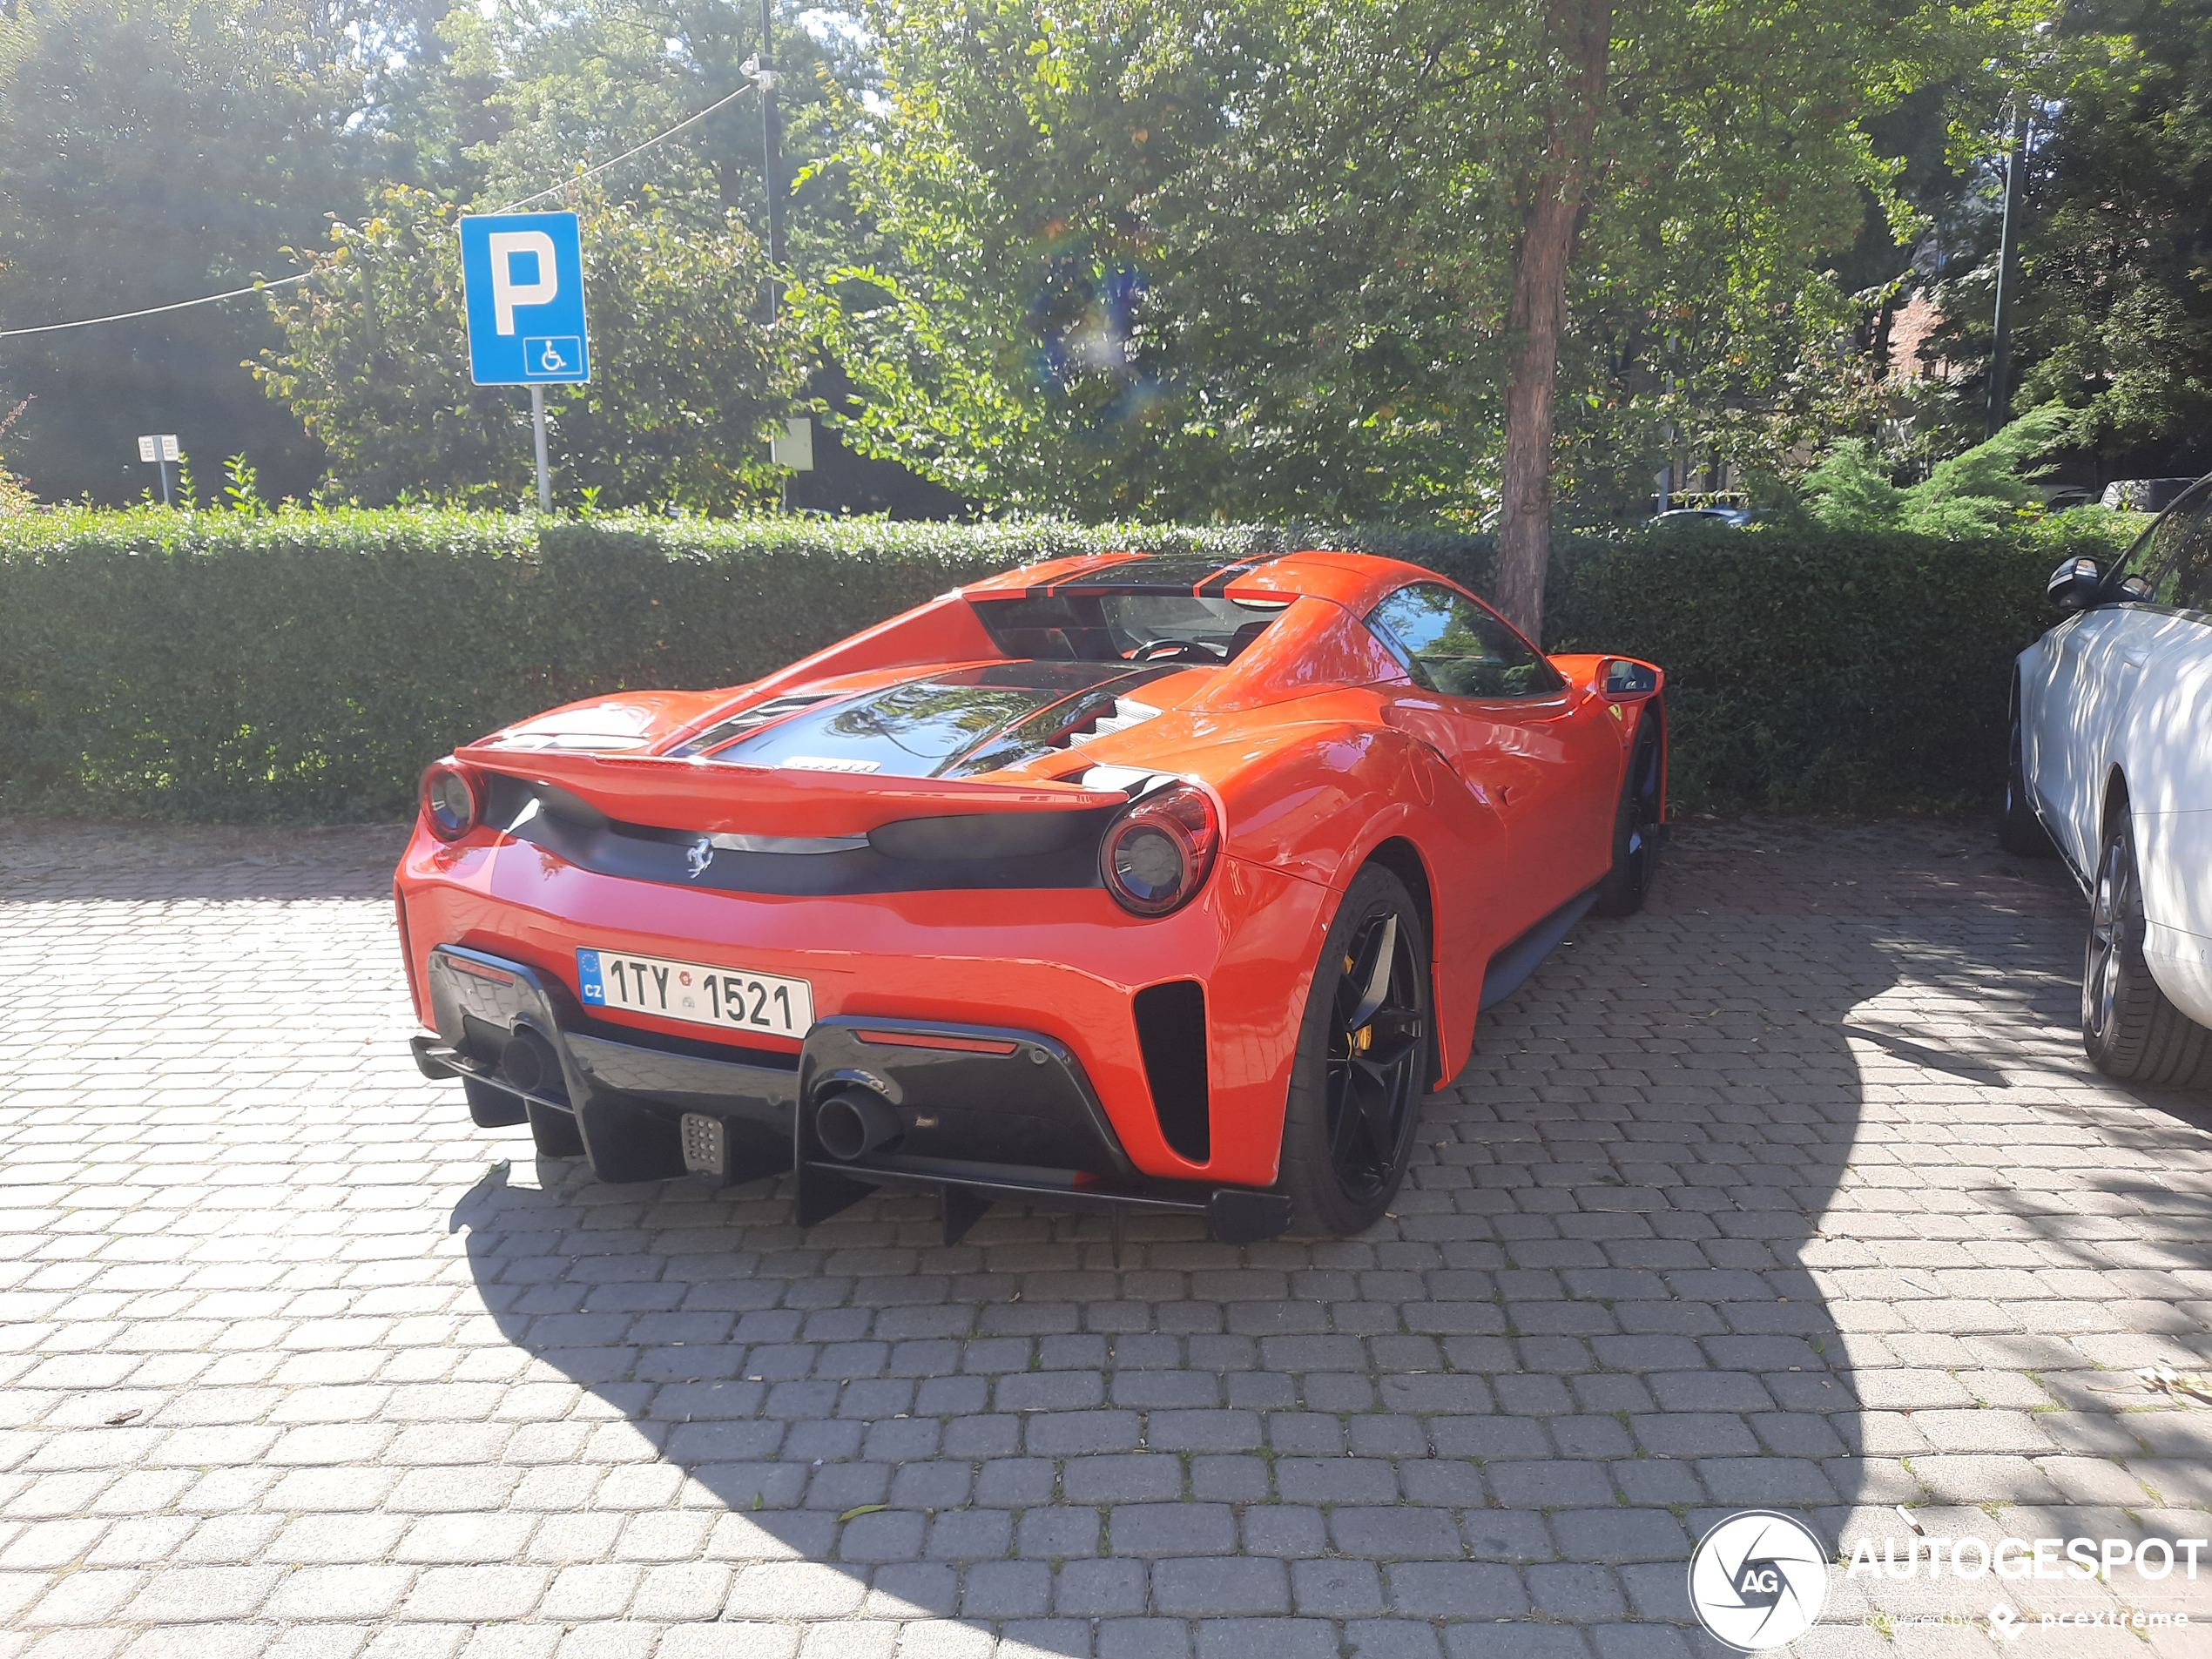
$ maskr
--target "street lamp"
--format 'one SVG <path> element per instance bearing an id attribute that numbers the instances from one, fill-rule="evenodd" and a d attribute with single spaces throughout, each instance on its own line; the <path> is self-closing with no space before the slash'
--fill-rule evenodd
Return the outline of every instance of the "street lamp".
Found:
<path id="1" fill-rule="evenodd" d="M 1993 322 L 1993 344 L 1987 394 L 1986 437 L 1993 437 L 2006 423 L 2009 402 L 2008 387 L 2014 288 L 2017 285 L 2020 230 L 2023 215 L 2027 143 L 2030 125 L 2028 98 L 2024 88 L 2014 94 Z"/>
<path id="2" fill-rule="evenodd" d="M 2019 262 L 2019 242 L 2024 219 L 2024 199 L 2031 119 L 2031 77 L 2050 61 L 2049 38 L 2054 24 L 2048 18 L 2034 25 L 2035 47 L 2022 65 L 2013 92 L 2013 115 L 2006 164 L 2006 178 L 1993 333 L 1993 340 L 1987 397 L 1985 437 L 1993 437 L 2006 422 L 2009 406 L 2011 336 Z"/>

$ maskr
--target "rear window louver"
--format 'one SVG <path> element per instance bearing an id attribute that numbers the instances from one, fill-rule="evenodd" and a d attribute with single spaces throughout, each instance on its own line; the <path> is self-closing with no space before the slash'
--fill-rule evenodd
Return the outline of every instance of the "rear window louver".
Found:
<path id="1" fill-rule="evenodd" d="M 720 721 L 665 752 L 671 758 L 686 757 L 724 746 L 739 737 L 826 699 L 826 692 L 778 697 Z"/>

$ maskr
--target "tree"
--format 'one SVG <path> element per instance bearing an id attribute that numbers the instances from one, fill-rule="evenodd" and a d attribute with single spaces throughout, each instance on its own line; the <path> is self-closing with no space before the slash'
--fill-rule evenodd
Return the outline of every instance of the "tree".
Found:
<path id="1" fill-rule="evenodd" d="M 545 388 L 550 445 L 561 494 L 613 506 L 671 504 L 703 511 L 725 512 L 773 489 L 764 443 L 769 422 L 791 410 L 800 375 L 788 327 L 765 327 L 751 314 L 766 268 L 757 244 L 733 214 L 705 231 L 662 208 L 651 191 L 617 199 L 587 188 L 572 192 L 583 222 L 584 272 L 594 346 L 595 379 L 589 386 Z M 396 185 L 383 192 L 374 217 L 333 228 L 330 246 L 309 253 L 314 279 L 273 301 L 286 346 L 264 354 L 254 372 L 323 443 L 330 459 L 326 496 L 375 505 L 421 496 L 508 506 L 529 492 L 534 465 L 527 396 L 522 388 L 474 387 L 469 373 L 455 206 L 421 190 Z"/>
<path id="2" fill-rule="evenodd" d="M 1984 44 L 1977 15 L 1881 0 L 1776 7 L 1764 0 L 1649 3 L 1616 13 L 1606 0 L 1251 0 L 1238 7 L 1138 0 L 1063 10 L 1059 0 L 880 0 L 873 22 L 887 46 L 885 112 L 845 158 L 879 236 L 871 258 L 807 290 L 806 314 L 867 392 L 856 441 L 1002 505 L 1108 513 L 1435 516 L 1499 524 L 1506 610 L 1534 632 L 1557 481 L 1608 488 L 1649 465 L 1655 424 L 1689 394 L 1746 401 L 1770 394 L 1804 336 L 1832 329 L 1848 306 L 1824 272 L 1824 255 L 1852 241 L 1868 210 L 1903 218 L 1865 123 L 1909 89 Z"/>
<path id="3" fill-rule="evenodd" d="M 861 394 L 846 431 L 864 452 L 900 461 L 957 491 L 1013 509 L 1188 515 L 1217 472 L 1216 447 L 1180 414 L 1207 394 L 1186 378 L 1178 400 L 1162 395 L 1167 374 L 1203 374 L 1197 354 L 1176 351 L 1156 321 L 1173 314 L 1150 287 L 1188 247 L 1170 254 L 1176 215 L 1148 212 L 1144 201 L 1219 132 L 1219 84 L 1235 71 L 1232 53 L 1199 44 L 1187 61 L 1138 71 L 1154 21 L 1140 6 L 1060 12 L 1018 0 L 896 0 L 871 14 L 883 51 L 886 114 L 872 120 L 853 111 L 853 139 L 840 157 L 873 234 L 865 258 L 800 284 L 793 301 L 828 354 L 844 365 Z"/>
<path id="4" fill-rule="evenodd" d="M 359 165 L 368 180 L 418 185 L 455 200 L 475 199 L 485 185 L 489 155 L 514 123 L 504 97 L 511 80 L 512 32 L 497 13 L 490 17 L 458 0 L 374 0 L 356 23 L 364 79 L 352 125 L 360 139 Z"/>
<path id="5" fill-rule="evenodd" d="M 1971 536 L 2002 528 L 2041 508 L 2041 497 L 2033 486 L 2033 463 L 2067 439 L 2077 417 L 2060 404 L 2049 404 L 2013 421 L 1986 442 L 1935 464 L 1926 479 L 1900 489 L 1889 477 L 1889 469 L 1863 438 L 1844 438 L 1801 480 L 1813 517 L 1829 528 L 1904 530 L 1939 536 Z"/>
<path id="6" fill-rule="evenodd" d="M 2030 175 L 2015 349 L 2022 366 L 2017 402 L 2058 399 L 2082 412 L 2077 430 L 2103 473 L 2197 471 L 2212 462 L 2212 290 L 2205 277 L 2212 259 L 2212 3 L 2185 0 L 2154 6 L 2084 0 L 2066 12 L 2039 80 L 2038 141 Z"/>
<path id="7" fill-rule="evenodd" d="M 497 140 L 475 151 L 488 206 L 531 194 L 587 162 L 604 161 L 752 84 L 742 65 L 760 50 L 760 10 L 755 0 L 597 0 L 582 10 L 535 0 L 504 0 L 490 25 L 504 73 L 493 103 L 503 124 Z M 615 189 L 650 179 L 668 211 L 691 212 L 712 225 L 734 210 L 757 228 L 765 222 L 764 135 L 759 102 L 750 95 L 737 99 L 608 180 Z M 787 195 L 797 171 L 829 155 L 842 140 L 846 89 L 857 88 L 867 72 L 850 44 L 834 52 L 786 17 L 779 18 L 773 42 Z M 834 178 L 816 166 L 789 201 L 792 257 L 802 263 L 819 256 L 822 236 L 840 239 L 844 217 Z"/>
<path id="8" fill-rule="evenodd" d="M 354 83 L 346 18 L 314 0 L 268 0 L 246 10 L 211 0 L 40 0 L 0 22 L 0 330 L 163 305 L 280 273 L 280 246 L 310 235 L 324 212 L 359 199 L 344 168 Z M 272 340 L 265 307 L 249 299 L 125 323 L 0 341 L 0 384 L 37 397 L 16 434 L 17 456 L 45 496 L 129 499 L 149 478 L 136 459 L 136 435 L 173 431 L 202 454 L 253 450 L 281 490 L 305 489 L 319 460 L 297 426 L 257 395 L 239 361 Z"/>
<path id="9" fill-rule="evenodd" d="M 759 10 L 745 0 L 595 0 L 580 9 L 511 0 L 488 10 L 455 0 L 43 0 L 0 10 L 0 330 L 138 310 L 290 274 L 287 249 L 320 242 L 329 220 L 361 226 L 381 184 L 416 185 L 442 200 L 495 208 L 618 154 L 746 84 L 739 63 L 759 47 Z M 129 500 L 152 476 L 135 462 L 138 434 L 174 431 L 202 455 L 249 451 L 276 495 L 306 495 L 321 474 L 321 450 L 283 407 L 256 390 L 244 364 L 283 349 L 267 304 L 251 297 L 82 330 L 0 341 L 0 387 L 38 396 L 15 435 L 14 454 L 47 496 Z M 608 179 L 629 192 L 656 183 L 654 222 L 688 246 L 716 246 L 733 206 L 757 219 L 763 204 L 759 104 L 743 98 Z M 851 49 L 826 50 L 785 20 L 775 41 L 793 163 L 815 163 L 836 146 L 825 78 L 857 83 L 865 71 Z M 834 170 L 816 170 L 793 199 L 793 255 L 817 258 L 821 238 L 844 235 Z"/>
<path id="10" fill-rule="evenodd" d="M 1550 555 L 1554 407 L 1570 267 L 1580 224 L 1592 202 L 1595 137 L 1611 99 L 1609 76 L 1615 12 L 1610 0 L 1547 0 L 1537 44 L 1541 129 L 1511 174 L 1511 195 L 1519 237 L 1513 256 L 1513 287 L 1505 325 L 1507 354 L 1496 604 L 1533 637 L 1541 637 L 1544 586 Z"/>

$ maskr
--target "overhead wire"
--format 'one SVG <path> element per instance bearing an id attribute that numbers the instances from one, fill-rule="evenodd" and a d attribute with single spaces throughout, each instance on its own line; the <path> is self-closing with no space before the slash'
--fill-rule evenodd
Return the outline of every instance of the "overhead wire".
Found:
<path id="1" fill-rule="evenodd" d="M 301 272 L 291 276 L 268 281 L 259 281 L 248 287 L 185 300 L 133 311 L 69 321 L 0 331 L 0 340 L 45 334 L 136 319 L 214 303 L 251 293 L 264 292 L 304 280 L 314 273 Z"/>
<path id="2" fill-rule="evenodd" d="M 201 297 L 118 314 L 13 329 L 0 329 L 0 340 L 36 335 L 142 318 L 216 303 L 249 294 L 263 293 L 305 280 L 316 273 L 303 270 L 288 276 Z M 672 137 L 759 87 L 749 82 L 673 125 L 605 162 L 495 211 L 500 213 L 511 212 L 585 182 Z"/>
<path id="3" fill-rule="evenodd" d="M 680 122 L 604 163 L 496 211 L 500 213 L 508 213 L 583 183 L 662 142 L 757 88 L 756 84 L 749 82 Z"/>

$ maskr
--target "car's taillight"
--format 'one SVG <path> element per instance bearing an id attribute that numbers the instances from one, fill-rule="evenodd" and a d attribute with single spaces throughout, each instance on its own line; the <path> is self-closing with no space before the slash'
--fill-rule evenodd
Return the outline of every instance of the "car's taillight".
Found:
<path id="1" fill-rule="evenodd" d="M 1109 826 L 1101 845 L 1101 873 L 1107 889 L 1123 907 L 1141 916 L 1163 916 L 1187 903 L 1204 884 L 1219 843 L 1219 819 L 1211 798 L 1193 784 L 1177 783 L 1155 792 L 1136 801 Z"/>
<path id="2" fill-rule="evenodd" d="M 448 758 L 435 763 L 425 771 L 419 787 L 422 820 L 434 836 L 448 843 L 461 839 L 482 823 L 485 793 L 480 778 L 471 770 Z"/>

